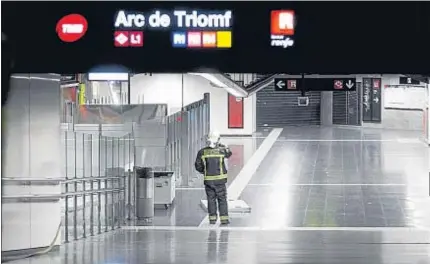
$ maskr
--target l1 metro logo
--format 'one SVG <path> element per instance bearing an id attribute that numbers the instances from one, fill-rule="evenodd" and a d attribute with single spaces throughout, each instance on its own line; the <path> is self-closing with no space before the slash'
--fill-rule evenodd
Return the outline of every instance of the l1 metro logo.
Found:
<path id="1" fill-rule="evenodd" d="M 294 41 L 292 38 L 295 32 L 295 12 L 292 10 L 272 10 L 271 13 L 271 27 L 270 31 L 271 35 L 271 40 L 270 45 L 274 47 L 279 47 L 286 48 L 294 46 Z"/>

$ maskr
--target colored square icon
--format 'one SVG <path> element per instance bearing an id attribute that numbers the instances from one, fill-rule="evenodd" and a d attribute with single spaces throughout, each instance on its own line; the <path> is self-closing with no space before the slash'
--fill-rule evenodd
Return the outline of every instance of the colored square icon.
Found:
<path id="1" fill-rule="evenodd" d="M 172 36 L 171 34 L 172 40 L 172 46 L 174 47 L 181 48 L 185 48 L 187 45 L 187 34 L 184 32 L 172 32 Z"/>
<path id="2" fill-rule="evenodd" d="M 271 12 L 271 29 L 270 31 L 272 35 L 280 35 L 289 36 L 294 35 L 294 30 L 295 14 L 293 10 L 274 10 L 272 11 Z"/>
<path id="3" fill-rule="evenodd" d="M 144 36 L 143 31 L 133 31 L 129 32 L 129 42 L 131 47 L 143 47 L 144 41 Z"/>
<path id="4" fill-rule="evenodd" d="M 202 46 L 205 48 L 215 48 L 217 44 L 217 36 L 216 32 L 203 32 L 202 35 Z"/>
<path id="5" fill-rule="evenodd" d="M 217 34 L 217 48 L 231 48 L 232 44 L 232 35 L 230 31 L 218 31 Z"/>
<path id="6" fill-rule="evenodd" d="M 115 31 L 114 34 L 114 46 L 117 47 L 128 47 L 130 43 L 129 42 L 129 32 L 127 31 Z"/>
<path id="7" fill-rule="evenodd" d="M 197 47 L 201 47 L 202 43 L 201 38 L 202 35 L 201 32 L 188 32 L 187 38 L 188 44 L 187 46 L 193 48 Z"/>

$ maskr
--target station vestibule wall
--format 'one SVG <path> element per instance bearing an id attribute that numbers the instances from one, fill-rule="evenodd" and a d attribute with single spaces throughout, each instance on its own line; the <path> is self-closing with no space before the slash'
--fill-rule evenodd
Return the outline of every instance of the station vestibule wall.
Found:
<path id="1" fill-rule="evenodd" d="M 187 74 L 154 74 L 150 75 L 138 74 L 131 78 L 130 92 L 131 104 L 138 103 L 143 97 L 143 103 L 148 104 L 159 104 L 164 103 L 168 105 L 168 113 L 171 114 L 180 111 L 182 106 L 202 99 L 204 93 L 210 93 L 210 103 L 211 107 L 210 112 L 211 128 L 217 130 L 223 135 L 251 135 L 256 130 L 255 117 L 256 102 L 255 95 L 243 99 L 243 128 L 235 128 L 233 129 L 228 127 L 228 93 L 225 89 L 212 86 L 209 81 L 199 76 L 195 76 Z"/>
<path id="2" fill-rule="evenodd" d="M 2 135 L 2 152 L 7 154 L 2 157 L 2 251 L 24 250 L 47 247 L 52 243 L 61 222 L 61 200 L 55 201 L 25 201 L 12 197 L 23 197 L 39 195 L 51 195 L 56 196 L 61 194 L 60 180 L 65 176 L 63 137 L 60 128 L 60 119 L 61 115 L 60 100 L 61 95 L 60 84 L 60 74 L 16 74 L 11 77 L 10 90 L 7 104 L 3 106 Z M 58 184 L 23 184 L 21 183 L 42 180 L 47 178 L 53 180 L 58 178 Z M 54 245 L 58 245 L 62 242 L 59 235 Z"/>
<path id="3" fill-rule="evenodd" d="M 221 134 L 230 135 L 250 135 L 256 130 L 257 122 L 256 118 L 257 114 L 257 99 L 255 94 L 244 100 L 244 129 L 234 129 L 228 128 L 228 93 L 223 88 L 215 88 L 204 78 L 187 74 L 184 74 L 182 79 L 182 74 L 155 74 L 151 75 L 139 74 L 131 77 L 131 89 L 130 93 L 131 103 L 164 103 L 168 104 L 169 114 L 180 111 L 182 104 L 186 105 L 190 103 L 201 99 L 205 92 L 211 93 L 211 127 L 219 130 Z M 381 78 L 382 82 L 381 87 L 381 117 L 382 121 L 379 123 L 373 123 L 363 122 L 363 127 L 370 127 L 390 129 L 413 130 L 415 131 L 424 130 L 423 111 L 415 111 L 396 109 L 384 109 L 384 102 L 385 98 L 384 87 L 388 85 L 398 84 L 401 75 L 397 74 L 356 75 L 357 82 L 362 82 L 362 78 Z M 127 91 L 126 83 L 124 83 L 123 91 Z M 263 90 L 273 89 L 272 85 Z M 100 89 L 100 91 L 108 91 L 108 89 Z M 183 92 L 182 85 L 184 86 Z"/>
<path id="4" fill-rule="evenodd" d="M 399 84 L 399 77 L 403 75 L 395 74 L 386 74 L 382 75 L 357 75 L 357 82 L 361 82 L 363 78 L 381 78 L 381 90 L 382 88 L 381 97 L 381 123 L 371 123 L 363 122 L 363 127 L 371 127 L 389 129 L 404 130 L 419 131 L 423 131 L 423 111 L 416 110 L 392 109 L 386 109 L 384 106 L 386 98 L 385 89 L 386 85 L 395 85 Z M 421 85 L 425 85 L 423 82 Z"/>

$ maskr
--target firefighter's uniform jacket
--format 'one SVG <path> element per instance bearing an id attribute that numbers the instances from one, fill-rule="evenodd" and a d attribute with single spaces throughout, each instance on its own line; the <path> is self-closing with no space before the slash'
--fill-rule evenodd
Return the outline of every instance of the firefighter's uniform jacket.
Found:
<path id="1" fill-rule="evenodd" d="M 227 181 L 227 170 L 225 162 L 226 157 L 228 159 L 232 154 L 232 152 L 222 144 L 217 144 L 216 148 L 206 147 L 199 151 L 196 158 L 195 165 L 196 170 L 204 175 L 204 181 L 208 204 L 209 219 L 211 223 L 216 222 L 217 218 L 217 201 L 218 203 L 218 207 L 221 223 L 229 223 L 226 185 Z"/>

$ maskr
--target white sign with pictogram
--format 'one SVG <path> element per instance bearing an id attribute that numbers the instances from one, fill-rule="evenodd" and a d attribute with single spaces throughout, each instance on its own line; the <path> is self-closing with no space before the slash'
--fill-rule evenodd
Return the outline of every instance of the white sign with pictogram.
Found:
<path id="1" fill-rule="evenodd" d="M 287 89 L 297 89 L 297 81 L 295 80 L 288 80 L 287 83 Z"/>
<path id="2" fill-rule="evenodd" d="M 341 80 L 334 80 L 334 89 L 339 90 L 339 89 L 343 89 L 343 81 Z"/>

